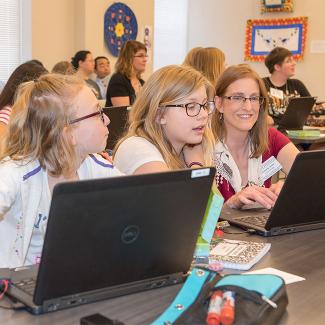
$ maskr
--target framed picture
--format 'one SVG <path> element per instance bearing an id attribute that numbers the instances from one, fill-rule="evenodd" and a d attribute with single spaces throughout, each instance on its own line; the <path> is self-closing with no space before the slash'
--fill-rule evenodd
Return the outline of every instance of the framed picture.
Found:
<path id="1" fill-rule="evenodd" d="M 261 13 L 272 12 L 293 12 L 293 0 L 261 0 Z"/>
<path id="2" fill-rule="evenodd" d="M 269 19 L 248 20 L 246 28 L 245 57 L 245 61 L 264 61 L 265 56 L 275 47 L 284 47 L 291 51 L 296 60 L 301 60 L 303 57 L 305 45 L 308 17 L 297 17 L 297 18 Z"/>

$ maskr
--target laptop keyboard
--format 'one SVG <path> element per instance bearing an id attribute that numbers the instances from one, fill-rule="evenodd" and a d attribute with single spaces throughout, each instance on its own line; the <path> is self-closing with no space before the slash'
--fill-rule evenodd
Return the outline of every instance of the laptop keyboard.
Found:
<path id="1" fill-rule="evenodd" d="M 31 278 L 32 279 L 25 279 L 18 282 L 14 282 L 13 285 L 14 285 L 20 289 L 28 294 L 33 296 L 35 288 L 36 282 L 36 280 Z"/>
<path id="2" fill-rule="evenodd" d="M 236 221 L 244 222 L 244 223 L 258 226 L 264 228 L 269 216 L 267 215 L 261 215 L 259 216 L 250 216 L 238 217 L 237 216 Z"/>

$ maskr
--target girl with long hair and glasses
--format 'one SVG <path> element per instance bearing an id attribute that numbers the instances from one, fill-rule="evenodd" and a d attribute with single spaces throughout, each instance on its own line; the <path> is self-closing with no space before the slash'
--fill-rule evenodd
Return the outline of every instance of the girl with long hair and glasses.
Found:
<path id="1" fill-rule="evenodd" d="M 190 67 L 172 65 L 164 67 L 156 71 L 147 81 L 131 110 L 129 118 L 129 132 L 117 143 L 113 161 L 121 171 L 127 174 L 136 174 L 154 172 L 200 166 L 212 164 L 214 142 L 210 124 L 210 114 L 214 110 L 213 93 L 213 88 L 207 79 L 197 71 Z"/>
<path id="2" fill-rule="evenodd" d="M 108 133 L 107 127 L 109 120 L 99 108 L 97 99 L 91 90 L 78 78 L 74 76 L 47 74 L 29 82 L 24 83 L 19 87 L 4 145 L 0 154 L 0 267 L 15 267 L 38 263 L 41 255 L 53 187 L 60 182 L 113 176 L 122 174 L 114 166 L 98 155 L 93 153 L 102 151 L 105 147 Z"/>
<path id="3" fill-rule="evenodd" d="M 128 41 L 123 44 L 117 61 L 115 65 L 115 72 L 110 79 L 107 90 L 106 99 L 106 106 L 127 106 L 132 105 L 136 98 L 136 97 L 145 81 L 141 78 L 141 74 L 145 71 L 148 57 L 146 48 L 143 43 L 136 41 Z"/>
<path id="4" fill-rule="evenodd" d="M 240 208 L 244 205 L 250 205 L 256 202 L 269 209 L 274 205 L 282 186 L 281 182 L 271 185 L 271 178 L 266 172 L 268 165 L 275 174 L 282 167 L 283 172 L 288 173 L 298 152 L 297 148 L 292 144 L 288 138 L 274 128 L 268 128 L 267 124 L 268 106 L 268 98 L 264 83 L 255 71 L 247 65 L 235 65 L 227 68 L 218 81 L 216 88 L 216 111 L 212 119 L 212 126 L 216 140 L 215 161 L 217 169 L 216 179 L 220 191 L 224 197 L 227 205 L 233 208 Z"/>

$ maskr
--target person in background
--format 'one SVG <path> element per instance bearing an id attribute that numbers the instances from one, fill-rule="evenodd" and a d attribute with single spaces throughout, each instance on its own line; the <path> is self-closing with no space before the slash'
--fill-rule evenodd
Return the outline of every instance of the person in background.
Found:
<path id="1" fill-rule="evenodd" d="M 108 85 L 110 79 L 110 75 L 111 71 L 110 62 L 108 58 L 104 56 L 99 56 L 95 58 L 95 68 L 96 80 L 95 80 L 100 89 L 101 97 L 103 99 L 105 99 Z"/>
<path id="2" fill-rule="evenodd" d="M 213 97 L 214 89 L 207 79 L 200 73 L 191 67 L 170 65 L 162 68 L 153 73 L 145 84 L 141 93 L 137 98 L 130 112 L 128 133 L 117 143 L 113 158 L 118 169 L 127 174 L 137 174 L 158 172 L 186 168 L 208 166 L 212 164 L 214 140 L 210 125 L 210 115 L 214 109 Z"/>
<path id="3" fill-rule="evenodd" d="M 37 64 L 41 66 L 45 69 L 47 70 L 44 65 L 40 60 L 36 59 L 31 59 L 33 60 L 29 60 L 24 63 L 32 63 Z"/>
<path id="4" fill-rule="evenodd" d="M 75 73 L 75 70 L 71 63 L 67 61 L 61 61 L 57 63 L 56 63 L 52 69 L 52 73 L 66 74 L 70 75 Z"/>
<path id="5" fill-rule="evenodd" d="M 104 177 L 118 176 L 122 174 L 113 165 L 99 155 L 93 153 L 102 151 L 105 147 L 108 134 L 107 127 L 109 120 L 100 108 L 97 100 L 93 93 L 79 77 L 55 74 L 48 74 L 21 85 L 18 91 L 17 98 L 14 104 L 8 133 L 5 139 L 6 144 L 0 154 L 0 268 L 35 264 L 39 263 L 46 229 L 52 192 L 55 185 L 62 182 Z"/>
<path id="6" fill-rule="evenodd" d="M 273 175 L 278 171 L 276 167 L 281 166 L 284 173 L 288 173 L 299 150 L 278 130 L 267 125 L 267 110 L 268 100 L 265 86 L 259 75 L 247 65 L 235 65 L 227 68 L 220 77 L 217 84 L 215 101 L 217 109 L 212 119 L 212 127 L 216 139 L 215 162 L 217 171 L 216 178 L 218 187 L 223 196 L 227 205 L 232 208 L 241 208 L 245 205 L 250 205 L 257 203 L 269 209 L 273 207 L 283 184 L 281 182 L 271 185 L 271 178 L 264 179 L 263 172 L 266 167 L 265 161 L 273 162 Z"/>
<path id="7" fill-rule="evenodd" d="M 141 79 L 141 75 L 145 70 L 148 56 L 147 55 L 147 49 L 143 43 L 136 41 L 128 41 L 123 44 L 117 61 L 115 65 L 115 73 L 112 75 L 108 85 L 106 99 L 106 106 L 129 106 L 133 104 L 137 95 L 144 83 L 144 79 Z"/>
<path id="8" fill-rule="evenodd" d="M 290 98 L 304 96 L 311 96 L 310 93 L 306 87 L 300 80 L 291 78 L 294 76 L 296 63 L 291 52 L 287 49 L 282 47 L 276 47 L 269 53 L 265 59 L 265 64 L 270 73 L 270 76 L 263 78 L 264 83 L 268 92 L 269 100 L 269 106 L 268 111 L 271 118 L 269 121 L 270 124 L 277 124 L 287 108 Z"/>
<path id="9" fill-rule="evenodd" d="M 7 126 L 9 122 L 16 91 L 19 85 L 24 82 L 36 79 L 41 75 L 48 72 L 43 65 L 38 64 L 32 61 L 28 61 L 20 65 L 13 71 L 4 87 L 4 88 L 0 95 L 0 138 L 2 138 L 2 135 L 6 132 Z"/>
<path id="10" fill-rule="evenodd" d="M 187 55 L 185 59 L 183 64 L 186 65 L 191 66 L 202 73 L 212 84 L 215 87 L 220 74 L 224 71 L 226 66 L 224 53 L 220 49 L 213 47 L 208 47 L 206 48 L 198 47 L 192 49 Z"/>
<path id="11" fill-rule="evenodd" d="M 88 86 L 92 89 L 97 99 L 102 99 L 101 97 L 100 90 L 96 82 L 89 78 L 94 71 L 94 65 L 95 65 L 93 57 L 91 52 L 87 50 L 83 50 L 77 52 L 74 57 L 72 57 L 71 63 L 76 71 L 76 75 L 86 82 Z"/>

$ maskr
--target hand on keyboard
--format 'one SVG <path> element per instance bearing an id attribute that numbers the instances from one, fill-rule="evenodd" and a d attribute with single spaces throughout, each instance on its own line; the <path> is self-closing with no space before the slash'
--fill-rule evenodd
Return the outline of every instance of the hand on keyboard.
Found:
<path id="1" fill-rule="evenodd" d="M 267 209 L 271 209 L 273 207 L 278 196 L 275 191 L 269 188 L 261 187 L 256 185 L 252 185 L 243 189 L 239 192 L 232 196 L 226 203 L 230 208 L 237 209 L 241 208 L 245 205 L 250 205 L 258 203 L 259 204 Z"/>

